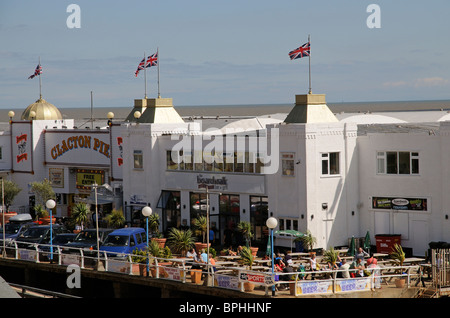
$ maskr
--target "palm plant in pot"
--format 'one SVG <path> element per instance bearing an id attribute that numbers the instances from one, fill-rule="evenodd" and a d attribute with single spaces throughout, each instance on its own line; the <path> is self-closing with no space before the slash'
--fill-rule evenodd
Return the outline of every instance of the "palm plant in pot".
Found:
<path id="1" fill-rule="evenodd" d="M 171 228 L 168 239 L 168 244 L 172 250 L 176 253 L 180 253 L 183 257 L 186 255 L 187 251 L 194 247 L 194 239 L 192 235 L 192 231 L 188 229 L 189 230 L 182 230 L 175 228 Z"/>
<path id="2" fill-rule="evenodd" d="M 254 256 L 249 246 L 244 246 L 241 251 L 240 256 L 241 256 L 240 261 L 240 263 L 246 266 L 251 271 L 252 267 L 254 260 Z M 253 291 L 254 287 L 253 283 L 246 281 L 248 282 L 244 282 L 244 290 L 247 291 Z"/>
<path id="3" fill-rule="evenodd" d="M 251 223 L 247 221 L 242 221 L 238 223 L 237 228 L 240 231 L 244 238 L 246 243 L 246 246 L 249 247 L 252 252 L 252 256 L 256 256 L 258 249 L 258 247 L 251 247 L 251 239 L 252 239 L 254 235 L 252 229 Z"/>
<path id="4" fill-rule="evenodd" d="M 135 248 L 132 253 L 131 259 L 133 263 L 133 273 L 139 273 L 139 275 L 143 276 L 146 271 L 145 271 L 147 260 L 147 253 L 146 251 Z M 137 268 L 137 270 L 134 269 Z"/>
<path id="5" fill-rule="evenodd" d="M 400 272 L 403 273 L 402 267 L 406 256 L 400 244 L 394 244 L 392 251 L 390 254 L 390 257 L 395 260 L 399 264 L 400 268 Z M 403 276 L 395 280 L 396 287 L 400 287 L 400 288 L 404 287 L 406 280 Z"/>
<path id="6" fill-rule="evenodd" d="M 330 264 L 332 267 L 333 269 L 338 259 L 339 254 L 338 251 L 334 250 L 333 246 L 332 248 L 331 246 L 328 250 L 324 251 L 324 256 L 323 260 Z"/>
<path id="7" fill-rule="evenodd" d="M 152 241 L 156 241 L 162 249 L 164 247 L 167 239 L 162 237 L 164 236 L 160 233 L 159 228 L 160 223 L 159 216 L 158 214 L 154 213 L 149 216 L 148 219 L 149 232 L 152 234 Z"/>
<path id="8" fill-rule="evenodd" d="M 195 247 L 197 252 L 207 248 L 207 245 L 205 241 L 206 239 L 206 234 L 208 226 L 207 225 L 207 220 L 206 216 L 199 215 L 199 216 L 192 221 L 195 235 L 197 236 L 201 236 L 202 240 L 201 242 L 195 242 Z"/>
<path id="9" fill-rule="evenodd" d="M 305 234 L 299 238 L 298 238 L 295 240 L 299 239 L 302 243 L 306 250 L 310 252 L 311 254 L 314 253 L 313 250 L 315 243 L 316 245 L 317 240 L 312 234 L 310 231 L 311 230 L 307 230 Z"/>

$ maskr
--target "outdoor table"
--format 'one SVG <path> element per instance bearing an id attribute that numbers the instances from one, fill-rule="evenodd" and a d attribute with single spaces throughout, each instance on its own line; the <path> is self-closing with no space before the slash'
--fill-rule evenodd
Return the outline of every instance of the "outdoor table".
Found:
<path id="1" fill-rule="evenodd" d="M 405 258 L 404 262 L 402 263 L 404 264 L 408 263 L 412 265 L 417 265 L 424 262 L 426 260 L 423 258 L 411 257 L 413 258 Z"/>
<path id="2" fill-rule="evenodd" d="M 272 260 L 269 259 L 265 260 L 261 259 L 259 260 L 254 260 L 254 263 L 258 264 L 262 264 L 266 263 L 267 264 L 271 264 Z"/>
<path id="3" fill-rule="evenodd" d="M 240 256 L 236 255 L 237 256 L 228 255 L 224 256 L 222 255 L 218 257 L 221 258 L 222 258 L 226 260 L 236 260 L 241 258 Z"/>
<path id="4" fill-rule="evenodd" d="M 216 261 L 215 264 L 216 268 L 217 266 L 224 267 L 225 267 L 237 265 L 237 263 L 236 262 L 228 261 Z"/>
<path id="5" fill-rule="evenodd" d="M 290 253 L 288 254 L 292 256 L 290 257 L 294 257 L 294 256 L 298 258 L 302 257 L 303 256 L 309 256 L 309 253 L 303 252 L 292 252 L 294 253 Z"/>
<path id="6" fill-rule="evenodd" d="M 373 253 L 373 256 L 376 258 L 384 258 L 389 256 L 389 254 L 383 253 Z"/>

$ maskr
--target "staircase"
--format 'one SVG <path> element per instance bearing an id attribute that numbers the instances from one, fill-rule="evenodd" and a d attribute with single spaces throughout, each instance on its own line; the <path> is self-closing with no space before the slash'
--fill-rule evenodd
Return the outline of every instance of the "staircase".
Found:
<path id="1" fill-rule="evenodd" d="M 430 287 L 426 288 L 421 288 L 415 296 L 414 298 L 438 298 L 439 296 L 437 289 Z"/>

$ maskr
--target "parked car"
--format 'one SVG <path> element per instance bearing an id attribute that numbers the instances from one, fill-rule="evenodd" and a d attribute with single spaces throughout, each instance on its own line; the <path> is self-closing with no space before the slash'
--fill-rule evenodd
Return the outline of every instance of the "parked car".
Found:
<path id="1" fill-rule="evenodd" d="M 77 235 L 78 234 L 72 233 L 59 233 L 54 236 L 52 241 L 53 251 L 56 252 L 57 247 L 62 247 L 73 242 Z M 39 250 L 45 252 L 50 252 L 50 243 L 46 244 L 40 244 L 38 247 Z"/>
<path id="2" fill-rule="evenodd" d="M 135 227 L 130 227 L 128 228 L 123 228 L 112 231 L 114 232 L 109 233 L 104 243 L 100 248 L 100 251 L 106 251 L 108 256 L 120 256 L 117 254 L 131 254 L 134 249 L 144 250 L 146 246 L 146 233 L 143 228 Z"/>
<path id="3" fill-rule="evenodd" d="M 11 217 L 5 225 L 5 240 L 8 241 L 14 240 L 23 232 L 31 226 L 35 225 L 30 214 L 25 213 L 23 214 L 19 214 Z M 3 227 L 0 227 L 0 239 L 3 239 Z"/>
<path id="4" fill-rule="evenodd" d="M 92 251 L 97 249 L 97 242 L 96 244 L 97 236 L 97 231 L 94 227 L 94 229 L 85 229 L 78 233 L 73 241 L 65 245 L 64 252 L 73 253 L 79 253 L 76 248 L 82 248 L 84 253 L 85 254 L 92 255 L 96 254 Z M 99 240 L 99 245 L 102 245 L 106 239 L 108 234 L 114 231 L 114 229 L 104 228 L 98 228 Z"/>
<path id="5" fill-rule="evenodd" d="M 50 225 L 33 225 L 26 230 L 22 233 L 16 238 L 17 246 L 20 248 L 29 248 L 33 249 L 35 244 L 49 244 L 50 240 Z M 66 229 L 63 225 L 57 224 L 52 225 L 53 236 L 63 233 L 67 233 Z"/>

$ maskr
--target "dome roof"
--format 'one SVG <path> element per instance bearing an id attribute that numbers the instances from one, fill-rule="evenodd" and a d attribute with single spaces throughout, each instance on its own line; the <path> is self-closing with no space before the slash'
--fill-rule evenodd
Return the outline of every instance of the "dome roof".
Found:
<path id="1" fill-rule="evenodd" d="M 41 97 L 36 102 L 31 104 L 26 108 L 22 114 L 21 119 L 24 120 L 29 120 L 33 119 L 38 120 L 51 120 L 62 119 L 62 115 L 58 109 L 58 108 Z M 32 118 L 30 114 L 33 110 L 36 115 Z"/>

